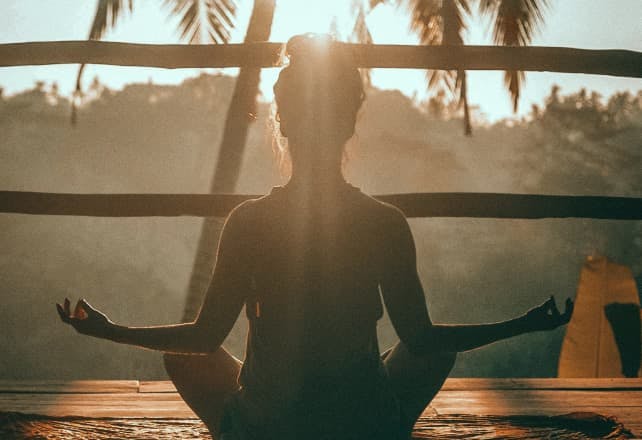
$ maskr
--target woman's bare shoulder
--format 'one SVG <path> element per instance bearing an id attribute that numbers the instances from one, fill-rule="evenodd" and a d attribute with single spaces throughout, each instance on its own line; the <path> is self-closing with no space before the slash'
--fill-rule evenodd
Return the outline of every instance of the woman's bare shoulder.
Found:
<path id="1" fill-rule="evenodd" d="M 388 227 L 398 225 L 396 226 L 408 224 L 406 218 L 403 212 L 396 206 L 386 202 L 384 202 L 369 195 L 362 193 L 366 208 L 367 209 L 372 212 L 373 220 L 379 220 Z"/>
<path id="2" fill-rule="evenodd" d="M 227 217 L 225 221 L 226 228 L 245 229 L 249 228 L 253 222 L 256 215 L 257 208 L 256 203 L 259 199 L 250 199 L 245 201 L 234 207 Z"/>
<path id="3" fill-rule="evenodd" d="M 227 222 L 233 222 L 250 228 L 254 228 L 258 222 L 262 222 L 271 215 L 274 215 L 275 211 L 275 203 L 278 203 L 275 190 L 263 196 L 246 200 L 235 207 L 230 213 L 227 219 Z"/>

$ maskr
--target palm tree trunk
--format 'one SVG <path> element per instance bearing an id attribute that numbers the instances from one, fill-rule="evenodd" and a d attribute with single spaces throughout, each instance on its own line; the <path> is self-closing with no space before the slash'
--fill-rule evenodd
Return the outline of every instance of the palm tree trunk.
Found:
<path id="1" fill-rule="evenodd" d="M 248 131 L 251 123 L 255 119 L 256 109 L 256 98 L 259 92 L 260 68 L 240 68 L 229 109 L 214 174 L 210 189 L 211 193 L 232 193 L 238 180 Z M 183 319 L 187 321 L 195 317 L 207 288 L 215 261 L 217 244 L 221 223 L 215 218 L 205 218 L 202 225 L 200 237 L 188 289 Z M 264 41 L 268 40 L 271 32 L 276 0 L 255 0 L 245 39 L 245 43 Z"/>
<path id="2" fill-rule="evenodd" d="M 458 75 L 461 75 L 461 86 L 460 92 L 461 102 L 463 106 L 464 114 L 464 132 L 466 136 L 472 136 L 472 128 L 471 117 L 469 109 L 469 105 L 467 93 L 467 73 L 464 69 L 464 71 L 459 71 Z"/>

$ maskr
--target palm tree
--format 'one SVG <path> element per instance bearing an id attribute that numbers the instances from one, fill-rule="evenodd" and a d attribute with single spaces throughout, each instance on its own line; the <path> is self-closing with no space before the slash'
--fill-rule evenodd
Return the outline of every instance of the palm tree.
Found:
<path id="1" fill-rule="evenodd" d="M 237 78 L 224 129 L 223 136 L 219 149 L 217 162 L 210 188 L 210 193 L 233 193 L 239 177 L 249 126 L 256 114 L 256 97 L 259 92 L 260 75 L 261 69 L 256 67 L 241 68 Z M 217 243 L 221 224 L 214 218 L 205 218 L 202 225 L 194 263 L 189 283 L 183 318 L 188 321 L 195 316 L 210 280 L 212 269 L 215 263 Z M 265 41 L 269 39 L 276 4 L 276 0 L 255 0 L 245 39 L 245 42 Z"/>
<path id="2" fill-rule="evenodd" d="M 230 105 L 211 188 L 212 193 L 233 192 L 238 178 L 249 125 L 254 115 L 260 75 L 259 68 L 241 68 Z M 418 34 L 422 44 L 462 45 L 467 18 L 471 15 L 471 0 L 394 0 L 398 6 L 406 6 L 411 14 L 411 30 Z M 228 43 L 236 10 L 235 0 L 163 0 L 163 4 L 170 6 L 173 14 L 181 16 L 179 24 L 182 39 L 191 43 L 209 41 L 216 43 Z M 496 43 L 506 45 L 528 45 L 537 26 L 542 20 L 542 11 L 548 0 L 478 0 L 480 14 L 492 16 L 495 24 L 493 34 Z M 207 285 L 215 259 L 216 243 L 220 225 L 212 219 L 204 219 L 189 285 L 184 318 L 189 319 L 193 317 Z M 427 73 L 428 88 L 441 87 L 459 95 L 459 102 L 464 108 L 465 134 L 471 134 L 471 127 L 467 96 L 466 71 L 431 71 Z M 120 16 L 126 11 L 133 12 L 134 0 L 98 0 L 97 10 L 89 35 L 89 39 L 100 39 L 106 31 L 116 25 Z M 276 0 L 255 0 L 245 42 L 266 41 L 270 35 Z M 366 15 L 377 6 L 390 0 L 353 0 L 352 7 L 356 17 L 351 39 L 363 43 L 372 43 L 372 37 L 366 23 Z M 518 104 L 520 85 L 524 78 L 523 72 L 507 72 L 505 80 L 512 97 L 515 111 Z M 76 99 L 80 96 L 80 87 L 84 64 L 78 71 Z M 364 79 L 369 83 L 369 72 L 364 69 Z"/>
<path id="3" fill-rule="evenodd" d="M 210 190 L 212 193 L 233 192 L 238 179 L 248 130 L 255 114 L 256 98 L 259 92 L 260 68 L 240 68 L 227 116 L 217 162 Z M 218 43 L 227 43 L 230 38 L 230 32 L 233 27 L 236 10 L 235 0 L 163 0 L 163 5 L 171 7 L 172 14 L 181 17 L 179 22 L 180 38 L 191 43 L 209 42 Z M 197 250 L 188 289 L 184 313 L 185 321 L 193 318 L 209 281 L 210 274 L 215 261 L 215 251 L 219 233 L 219 225 L 215 219 L 206 218 L 203 222 Z M 98 0 L 96 12 L 89 34 L 89 40 L 100 40 L 107 31 L 115 26 L 124 12 L 133 12 L 134 0 Z M 269 39 L 275 8 L 275 0 L 254 0 L 253 9 L 244 42 L 265 41 Z M 81 65 L 77 74 L 75 101 L 81 97 L 81 80 L 85 65 Z M 72 106 L 72 123 L 76 120 L 75 106 Z"/>
<path id="4" fill-rule="evenodd" d="M 398 0 L 399 3 L 405 3 L 410 10 L 411 16 L 410 29 L 419 35 L 420 43 L 430 45 L 464 45 L 463 34 L 466 29 L 465 17 L 471 14 L 470 0 Z M 428 88 L 442 87 L 455 95 L 459 94 L 459 105 L 464 107 L 464 129 L 466 136 L 472 133 L 467 95 L 466 70 L 451 71 L 433 70 L 427 72 Z"/>
<path id="5" fill-rule="evenodd" d="M 407 8 L 411 18 L 410 28 L 419 38 L 421 44 L 432 45 L 464 45 L 463 35 L 467 27 L 466 20 L 471 17 L 474 0 L 393 0 L 397 6 Z M 493 24 L 493 37 L 496 44 L 510 46 L 525 46 L 529 45 L 536 30 L 543 20 L 543 12 L 549 0 L 477 0 L 480 15 L 490 17 Z M 454 71 L 427 71 L 427 88 L 436 88 L 447 91 L 459 97 L 459 105 L 463 106 L 464 114 L 465 134 L 470 135 L 472 131 L 467 95 L 467 80 L 465 70 Z M 525 79 L 523 71 L 508 71 L 505 75 L 505 82 L 513 102 L 513 110 L 517 112 L 521 85 Z M 393 2 L 389 0 L 368 0 L 366 7 L 362 1 L 357 0 L 358 4 L 352 8 L 370 11 L 380 4 Z M 366 35 L 370 39 L 362 39 L 365 44 L 372 41 L 363 16 L 354 27 L 359 30 L 359 35 Z"/>
<path id="6" fill-rule="evenodd" d="M 463 45 L 463 34 L 466 29 L 465 17 L 471 13 L 470 0 L 396 0 L 397 6 L 406 6 L 411 16 L 410 29 L 418 35 L 421 44 L 430 45 Z M 428 88 L 435 88 L 459 95 L 459 103 L 464 109 L 465 134 L 469 135 L 473 132 L 470 120 L 466 83 L 466 74 L 465 70 L 452 71 L 432 70 L 427 72 L 427 80 Z M 366 5 L 363 0 L 353 0 L 352 7 L 356 17 L 351 40 L 364 44 L 370 44 L 374 41 L 366 23 L 367 14 L 379 5 L 390 2 L 386 0 L 369 0 Z M 363 74 L 365 82 L 370 84 L 370 76 L 368 70 L 364 69 Z"/>
<path id="7" fill-rule="evenodd" d="M 508 46 L 528 46 L 531 42 L 535 32 L 544 20 L 543 13 L 548 4 L 548 0 L 479 0 L 479 13 L 492 17 L 493 25 L 493 38 L 496 44 Z M 524 71 L 506 71 L 505 76 L 505 83 L 510 93 L 513 103 L 513 110 L 517 112 L 521 85 L 525 79 Z"/>
<path id="8" fill-rule="evenodd" d="M 181 17 L 178 27 L 181 33 L 180 39 L 192 43 L 198 43 L 210 41 L 216 43 L 228 43 L 230 36 L 230 32 L 234 25 L 234 20 L 236 12 L 236 5 L 235 0 L 162 0 L 163 5 L 171 8 L 172 14 Z M 134 9 L 134 0 L 98 0 L 96 10 L 89 34 L 88 40 L 100 40 L 106 32 L 115 27 L 126 12 L 132 13 Z M 72 103 L 72 124 L 77 123 L 76 103 L 82 98 L 82 76 L 86 65 L 82 63 L 77 74 L 76 86 Z"/>

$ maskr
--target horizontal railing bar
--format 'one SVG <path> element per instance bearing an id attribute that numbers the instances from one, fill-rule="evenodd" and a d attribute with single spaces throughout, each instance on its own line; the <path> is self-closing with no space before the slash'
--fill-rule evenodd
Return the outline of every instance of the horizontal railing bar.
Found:
<path id="1" fill-rule="evenodd" d="M 570 218 L 582 218 L 628 220 L 642 220 L 642 198 L 612 197 L 482 193 L 409 193 L 374 196 L 379 200 L 395 205 L 411 218 L 424 217 L 508 218 L 519 219 Z M 260 195 L 217 194 L 78 194 L 11 191 L 0 191 L 0 213 L 109 217 L 168 217 L 185 216 L 208 217 L 225 217 L 237 204 Z"/>
<path id="2" fill-rule="evenodd" d="M 596 74 L 642 78 L 642 53 L 628 50 L 596 50 L 556 47 L 445 46 L 377 45 L 334 43 L 339 50 L 351 51 L 358 66 L 370 68 L 405 68 L 455 70 L 514 70 Z M 94 41 L 55 41 L 0 44 L 0 67 L 34 65 L 67 64 L 98 64 L 166 68 L 243 67 L 247 66 L 272 67 L 279 65 L 282 43 L 265 42 L 261 43 L 206 45 L 165 45 Z"/>

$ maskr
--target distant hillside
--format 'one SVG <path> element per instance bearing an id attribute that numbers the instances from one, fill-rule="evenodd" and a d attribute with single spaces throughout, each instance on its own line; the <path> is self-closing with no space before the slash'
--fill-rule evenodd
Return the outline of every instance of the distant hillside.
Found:
<path id="1" fill-rule="evenodd" d="M 76 336 L 59 322 L 53 304 L 65 297 L 85 297 L 120 323 L 135 325 L 173 323 L 180 318 L 199 233 L 201 219 L 115 219 L 0 215 L 0 290 L 1 300 L 0 379 L 163 378 L 164 373 L 158 354 Z M 416 104 L 398 91 L 371 90 L 359 121 L 358 136 L 350 146 L 347 174 L 353 183 L 370 193 L 425 191 L 476 191 L 593 194 L 641 196 L 642 96 L 617 95 L 605 101 L 586 93 L 562 96 L 554 89 L 545 108 L 534 111 L 529 121 L 509 121 L 477 128 L 472 138 L 463 136 L 460 121 L 450 115 L 430 113 L 428 105 Z M 92 88 L 93 99 L 81 109 L 77 128 L 69 125 L 69 102 L 45 85 L 0 100 L 0 189 L 69 192 L 132 192 L 207 193 L 234 78 L 204 74 L 176 86 L 133 84 L 120 91 L 105 90 L 97 81 Z M 537 220 L 411 219 L 417 246 L 419 268 L 433 319 L 438 322 L 479 322 L 505 319 L 524 312 L 554 293 L 560 298 L 574 296 L 580 265 L 587 254 L 598 251 L 642 274 L 642 222 L 574 220 Z M 563 329 L 550 333 L 525 336 L 460 356 L 454 374 L 465 376 L 554 376 Z M 251 132 L 238 192 L 262 194 L 281 181 L 273 160 L 268 104 L 262 104 Z M 236 354 L 243 355 L 244 326 L 242 317 L 226 344 Z M 387 319 L 380 324 L 380 345 L 390 346 L 397 339 Z"/>

